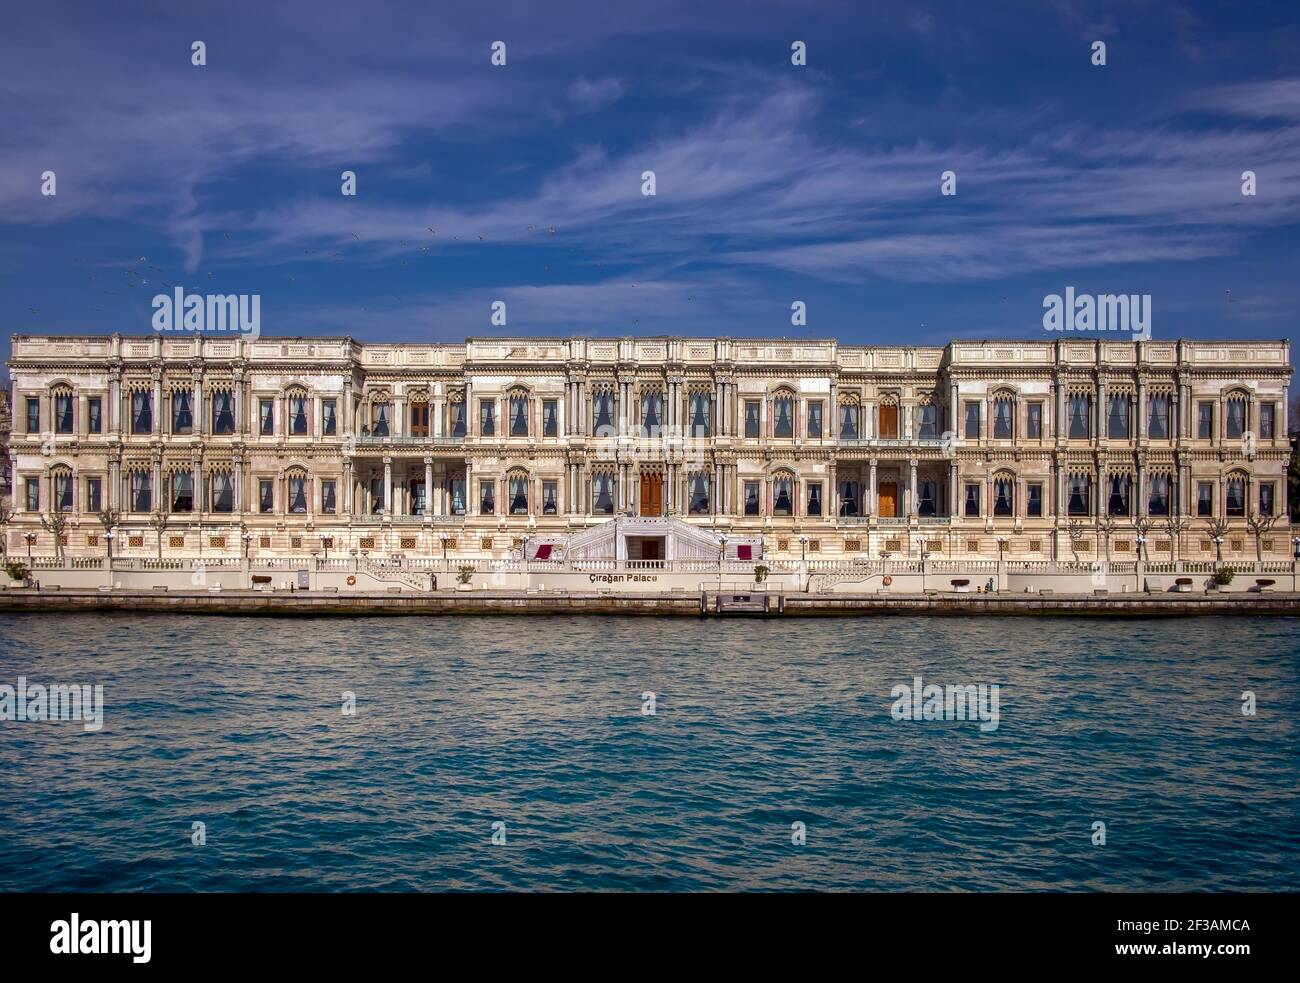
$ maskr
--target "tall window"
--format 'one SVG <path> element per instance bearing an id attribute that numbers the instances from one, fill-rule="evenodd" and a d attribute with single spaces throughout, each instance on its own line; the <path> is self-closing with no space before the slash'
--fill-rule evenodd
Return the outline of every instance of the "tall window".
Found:
<path id="1" fill-rule="evenodd" d="M 692 392 L 689 397 L 690 436 L 698 438 L 711 436 L 710 409 L 710 397 L 704 392 Z"/>
<path id="2" fill-rule="evenodd" d="M 1109 479 L 1109 491 L 1107 509 L 1108 514 L 1114 516 L 1127 516 L 1129 512 L 1129 501 L 1130 477 L 1125 474 L 1110 474 Z"/>
<path id="3" fill-rule="evenodd" d="M 102 406 L 102 399 L 99 397 L 90 397 L 87 403 L 87 428 L 89 433 L 94 434 L 101 434 L 103 429 Z"/>
<path id="4" fill-rule="evenodd" d="M 426 437 L 430 435 L 429 405 L 427 401 L 415 401 L 410 404 L 410 436 Z"/>
<path id="5" fill-rule="evenodd" d="M 308 435 L 307 394 L 300 392 L 294 392 L 289 394 L 290 431 L 291 435 Z"/>
<path id="6" fill-rule="evenodd" d="M 86 479 L 86 511 L 92 513 L 98 513 L 103 510 L 102 495 L 102 483 L 100 478 L 92 477 Z"/>
<path id="7" fill-rule="evenodd" d="M 1209 401 L 1203 401 L 1197 403 L 1198 411 L 1198 428 L 1197 433 L 1198 439 L 1212 439 L 1213 435 L 1214 403 Z"/>
<path id="8" fill-rule="evenodd" d="M 412 505 L 411 515 L 423 515 L 427 513 L 427 490 L 423 480 L 412 479 L 409 484 L 409 494 Z"/>
<path id="9" fill-rule="evenodd" d="M 936 482 L 927 479 L 919 482 L 918 487 L 919 502 L 918 511 L 919 516 L 933 516 L 937 514 L 936 503 Z"/>
<path id="10" fill-rule="evenodd" d="M 964 487 L 964 515 L 967 517 L 980 517 L 980 486 L 976 483 L 966 483 Z"/>
<path id="11" fill-rule="evenodd" d="M 980 433 L 980 407 L 978 402 L 968 400 L 965 404 L 965 422 L 964 435 L 966 439 L 978 440 Z"/>
<path id="12" fill-rule="evenodd" d="M 234 488 L 233 477 L 229 472 L 221 471 L 214 471 L 210 478 L 210 510 L 214 512 L 227 513 L 233 512 L 234 498 Z"/>
<path id="13" fill-rule="evenodd" d="M 1042 434 L 1043 404 L 1039 402 L 1029 402 L 1027 406 L 1027 416 L 1026 420 L 1027 438 L 1032 439 L 1042 439 Z"/>
<path id="14" fill-rule="evenodd" d="M 592 510 L 594 514 L 613 514 L 615 506 L 615 481 L 613 473 L 607 472 L 598 472 L 594 475 L 593 484 L 593 501 Z"/>
<path id="15" fill-rule="evenodd" d="M 149 471 L 143 470 L 132 470 L 129 478 L 131 510 L 138 513 L 145 513 L 152 511 L 152 477 Z"/>
<path id="16" fill-rule="evenodd" d="M 330 479 L 321 481 L 321 490 L 322 512 L 328 514 L 333 514 L 337 512 L 337 486 L 335 480 Z"/>
<path id="17" fill-rule="evenodd" d="M 333 436 L 337 434 L 337 405 L 336 400 L 329 399 L 322 402 L 322 434 L 325 436 Z"/>
<path id="18" fill-rule="evenodd" d="M 614 397 L 612 392 L 596 392 L 593 398 L 593 415 L 594 435 L 598 437 L 610 436 L 614 434 L 615 428 L 613 415 L 614 411 Z"/>
<path id="19" fill-rule="evenodd" d="M 273 513 L 274 509 L 274 494 L 273 481 L 270 479 L 259 479 L 258 485 L 259 491 L 258 505 L 260 513 L 266 514 Z"/>
<path id="20" fill-rule="evenodd" d="M 480 435 L 485 436 L 495 436 L 495 401 L 488 399 L 480 400 Z"/>
<path id="21" fill-rule="evenodd" d="M 1108 439 L 1129 439 L 1129 413 L 1130 401 L 1128 395 L 1113 395 L 1108 398 Z"/>
<path id="22" fill-rule="evenodd" d="M 994 500 L 994 515 L 1000 517 L 1011 516 L 1013 512 L 1013 484 L 1011 478 L 1004 476 L 996 477 L 993 484 Z"/>
<path id="23" fill-rule="evenodd" d="M 558 482 L 554 480 L 542 481 L 542 511 L 544 515 L 558 515 Z"/>
<path id="24" fill-rule="evenodd" d="M 543 400 L 542 407 L 543 437 L 558 437 L 558 404 L 556 400 Z"/>
<path id="25" fill-rule="evenodd" d="M 148 434 L 152 432 L 152 418 L 151 395 L 147 391 L 137 390 L 132 393 L 131 405 L 132 409 L 131 429 L 133 434 Z"/>
<path id="26" fill-rule="evenodd" d="M 755 481 L 745 481 L 744 486 L 744 515 L 749 516 L 757 516 L 761 514 L 760 484 Z"/>
<path id="27" fill-rule="evenodd" d="M 994 438 L 1008 440 L 1013 438 L 1013 413 L 1014 403 L 1009 397 L 1001 397 L 994 400 Z"/>
<path id="28" fill-rule="evenodd" d="M 760 434 L 760 403 L 755 400 L 744 400 L 745 438 L 758 438 Z"/>
<path id="29" fill-rule="evenodd" d="M 1085 516 L 1089 515 L 1090 479 L 1085 475 L 1071 475 L 1068 479 L 1067 487 L 1068 499 L 1067 510 L 1069 516 Z"/>
<path id="30" fill-rule="evenodd" d="M 856 404 L 840 404 L 839 409 L 840 439 L 846 439 L 855 440 L 860 438 L 860 406 Z"/>
<path id="31" fill-rule="evenodd" d="M 33 478 L 27 478 L 24 485 L 25 491 L 25 507 L 27 512 L 40 512 L 40 483 L 39 479 Z"/>
<path id="32" fill-rule="evenodd" d="M 259 401 L 259 435 L 268 436 L 274 435 L 274 401 L 269 398 L 261 398 Z"/>
<path id="33" fill-rule="evenodd" d="M 462 438 L 466 436 L 467 425 L 466 421 L 465 406 L 463 399 L 457 399 L 449 404 L 450 418 L 450 428 L 451 436 L 455 438 Z"/>
<path id="34" fill-rule="evenodd" d="M 773 482 L 773 513 L 778 516 L 788 516 L 793 514 L 793 493 L 794 483 L 793 478 L 787 475 L 778 475 Z"/>
<path id="35" fill-rule="evenodd" d="M 1170 476 L 1162 474 L 1154 474 L 1149 477 L 1148 513 L 1153 516 L 1168 516 L 1170 512 Z"/>
<path id="36" fill-rule="evenodd" d="M 305 474 L 300 473 L 291 473 L 288 477 L 288 512 L 301 514 L 308 512 L 307 485 L 307 478 Z"/>
<path id="37" fill-rule="evenodd" d="M 512 474 L 508 480 L 510 500 L 510 515 L 528 514 L 528 496 L 527 489 L 528 481 L 526 476 L 521 474 Z"/>
<path id="38" fill-rule="evenodd" d="M 813 438 L 821 438 L 823 435 L 823 404 L 821 400 L 811 401 L 808 405 L 808 421 L 807 425 L 808 437 Z"/>
<path id="39" fill-rule="evenodd" d="M 809 482 L 807 486 L 807 515 L 811 517 L 819 517 L 823 514 L 822 493 L 822 484 L 819 482 Z"/>
<path id="40" fill-rule="evenodd" d="M 1226 484 L 1226 514 L 1233 517 L 1245 515 L 1245 479 L 1238 476 L 1229 478 Z"/>
<path id="41" fill-rule="evenodd" d="M 70 434 L 74 432 L 74 420 L 73 397 L 70 392 L 60 392 L 55 394 L 55 414 L 56 432 L 60 434 Z"/>
<path id="42" fill-rule="evenodd" d="M 69 512 L 73 510 L 73 481 L 71 473 L 67 471 L 56 471 L 54 475 L 54 484 L 55 506 L 56 510 L 62 512 Z"/>
<path id="43" fill-rule="evenodd" d="M 774 410 L 773 431 L 774 437 L 781 438 L 791 438 L 794 434 L 794 402 L 793 397 L 787 394 L 780 394 L 775 397 L 773 406 Z"/>
<path id="44" fill-rule="evenodd" d="M 463 478 L 453 478 L 450 482 L 450 492 L 452 512 L 453 515 L 464 515 L 466 512 L 466 480 Z"/>
<path id="45" fill-rule="evenodd" d="M 1028 516 L 1037 518 L 1043 516 L 1043 484 L 1035 482 L 1027 485 L 1027 493 L 1028 497 L 1026 511 Z"/>
<path id="46" fill-rule="evenodd" d="M 853 517 L 861 514 L 860 484 L 853 480 L 842 480 L 840 484 L 840 494 L 839 515 Z"/>
<path id="47" fill-rule="evenodd" d="M 1273 482 L 1261 482 L 1259 486 L 1259 511 L 1262 516 L 1272 516 L 1274 513 L 1274 500 L 1275 486 Z"/>
<path id="48" fill-rule="evenodd" d="M 178 513 L 186 513 L 194 511 L 194 486 L 192 473 L 183 471 L 173 472 L 170 478 L 170 486 L 171 496 L 170 511 Z"/>
<path id="49" fill-rule="evenodd" d="M 189 390 L 179 389 L 173 391 L 171 398 L 172 410 L 172 432 L 178 434 L 190 434 L 193 429 L 192 394 Z"/>
<path id="50" fill-rule="evenodd" d="M 212 393 L 212 430 L 215 435 L 228 435 L 233 433 L 235 428 L 234 413 L 234 399 L 232 391 L 219 391 Z"/>
<path id="51" fill-rule="evenodd" d="M 919 428 L 917 436 L 922 439 L 932 439 L 938 436 L 937 429 L 937 406 L 922 403 L 919 407 Z"/>
<path id="52" fill-rule="evenodd" d="M 1068 438 L 1073 439 L 1086 439 L 1091 437 L 1091 399 L 1088 395 L 1076 394 L 1068 397 Z"/>
<path id="53" fill-rule="evenodd" d="M 709 491 L 709 477 L 703 473 L 695 473 L 690 476 L 690 494 L 688 510 L 690 515 L 699 515 L 708 514 L 710 506 Z"/>
<path id="54" fill-rule="evenodd" d="M 375 514 L 382 514 L 387 512 L 388 508 L 385 499 L 385 488 L 383 479 L 380 477 L 373 477 L 370 482 L 370 498 L 371 506 L 370 511 Z"/>
<path id="55" fill-rule="evenodd" d="M 40 399 L 37 397 L 28 397 L 26 400 L 26 433 L 31 434 L 40 432 Z"/>
<path id="56" fill-rule="evenodd" d="M 1247 404 L 1244 398 L 1231 398 L 1227 404 L 1226 436 L 1231 439 L 1240 439 L 1246 428 L 1246 416 Z"/>
<path id="57" fill-rule="evenodd" d="M 1198 482 L 1197 505 L 1197 513 L 1199 517 L 1208 517 L 1213 515 L 1213 485 L 1209 482 Z"/>
<path id="58" fill-rule="evenodd" d="M 1259 435 L 1261 439 L 1270 440 L 1274 439 L 1275 409 L 1275 404 L 1266 402 L 1259 405 Z"/>
<path id="59" fill-rule="evenodd" d="M 660 430 L 662 418 L 663 398 L 662 393 L 655 390 L 647 392 L 642 395 L 642 431 L 644 436 L 657 436 Z"/>
<path id="60" fill-rule="evenodd" d="M 509 397 L 510 428 L 509 432 L 511 437 L 526 437 L 529 433 L 528 408 L 528 400 L 525 395 L 516 393 Z"/>
<path id="61" fill-rule="evenodd" d="M 1148 407 L 1148 419 L 1147 436 L 1151 439 L 1167 440 L 1170 435 L 1170 421 L 1171 397 L 1166 394 L 1154 394 L 1149 398 Z"/>
<path id="62" fill-rule="evenodd" d="M 384 402 L 371 404 L 372 418 L 371 435 L 377 437 L 390 437 L 389 405 Z"/>
<path id="63" fill-rule="evenodd" d="M 490 515 L 495 513 L 495 481 L 490 479 L 480 480 L 480 514 L 485 515 Z"/>

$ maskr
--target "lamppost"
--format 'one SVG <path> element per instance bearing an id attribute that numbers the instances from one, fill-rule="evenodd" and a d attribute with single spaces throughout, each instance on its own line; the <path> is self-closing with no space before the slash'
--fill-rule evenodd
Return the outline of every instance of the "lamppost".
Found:
<path id="1" fill-rule="evenodd" d="M 1293 552 L 1293 593 L 1297 588 L 1297 568 L 1300 567 L 1300 535 L 1292 538 Z"/>
<path id="2" fill-rule="evenodd" d="M 1004 551 L 1008 542 L 1005 537 L 997 537 L 996 541 L 998 546 L 999 555 L 998 562 L 998 573 L 997 590 L 1001 590 L 1004 574 Z"/>
<path id="3" fill-rule="evenodd" d="M 720 549 L 718 567 L 718 572 L 719 582 L 718 586 L 719 594 L 722 590 L 722 576 L 726 553 L 727 536 L 724 534 L 719 537 L 720 545 Z"/>
<path id="4" fill-rule="evenodd" d="M 927 590 L 926 574 L 926 561 L 930 554 L 927 548 L 924 535 L 918 537 L 917 542 L 920 556 L 923 594 Z"/>
<path id="5" fill-rule="evenodd" d="M 106 562 L 108 581 L 108 585 L 111 589 L 113 583 L 112 570 L 112 544 L 115 534 L 112 529 L 108 529 L 105 533 L 107 556 Z"/>
<path id="6" fill-rule="evenodd" d="M 349 549 L 349 553 L 353 559 L 354 563 L 354 574 L 358 569 L 358 563 L 357 558 L 358 550 L 354 548 Z"/>
<path id="7" fill-rule="evenodd" d="M 32 548 L 37 540 L 36 534 L 28 532 L 24 537 L 26 542 L 29 562 L 28 567 L 30 572 L 32 564 Z"/>
<path id="8" fill-rule="evenodd" d="M 806 565 L 806 550 L 809 539 L 808 535 L 799 535 L 799 542 L 801 546 L 801 564 Z"/>
<path id="9" fill-rule="evenodd" d="M 442 551 L 443 566 L 444 572 L 448 572 L 447 559 L 447 552 L 449 541 L 447 537 L 442 537 L 440 540 Z"/>
<path id="10" fill-rule="evenodd" d="M 329 557 L 328 555 L 331 541 L 330 537 L 322 535 L 320 538 L 323 551 L 324 551 L 324 559 L 327 564 Z"/>

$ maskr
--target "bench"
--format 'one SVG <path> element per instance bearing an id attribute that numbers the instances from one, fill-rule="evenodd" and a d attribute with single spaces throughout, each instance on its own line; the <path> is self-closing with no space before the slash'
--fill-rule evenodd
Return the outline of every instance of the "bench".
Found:
<path id="1" fill-rule="evenodd" d="M 1191 593 L 1193 585 L 1193 579 L 1188 577 L 1180 577 L 1175 579 L 1175 584 L 1174 591 L 1179 592 Z"/>

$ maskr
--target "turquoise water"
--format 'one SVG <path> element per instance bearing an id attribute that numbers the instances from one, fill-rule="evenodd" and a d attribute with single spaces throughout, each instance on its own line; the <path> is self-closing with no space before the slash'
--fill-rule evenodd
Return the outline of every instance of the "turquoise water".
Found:
<path id="1" fill-rule="evenodd" d="M 0 890 L 378 890 L 499 889 L 1300 890 L 1300 769 L 1296 722 L 1300 713 L 1300 623 L 1285 619 L 1083 620 L 1010 618 L 735 620 L 483 617 L 308 620 L 90 614 L 0 617 L 0 682 L 103 684 L 104 729 L 88 734 L 78 722 L 0 721 Z M 920 674 L 928 683 L 999 684 L 999 727 L 982 733 L 977 722 L 893 720 L 891 688 Z M 1255 692 L 1257 715 L 1242 715 L 1242 692 Z M 356 693 L 356 716 L 341 713 L 343 691 Z M 192 844 L 192 822 L 206 824 L 206 844 Z M 1094 822 L 1106 823 L 1106 845 L 1092 844 Z M 806 824 L 806 845 L 792 844 L 794 822 Z M 644 692 L 655 693 L 655 715 L 642 713 Z M 504 823 L 505 843 L 491 842 L 496 822 Z"/>

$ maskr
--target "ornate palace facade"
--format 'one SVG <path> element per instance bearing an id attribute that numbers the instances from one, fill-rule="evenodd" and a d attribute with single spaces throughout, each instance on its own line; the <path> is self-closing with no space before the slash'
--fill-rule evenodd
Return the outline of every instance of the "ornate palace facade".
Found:
<path id="1" fill-rule="evenodd" d="M 216 556 L 293 556 L 325 551 L 466 558 L 561 555 L 570 539 L 621 516 L 670 516 L 738 542 L 757 543 L 765 556 L 909 556 L 1055 558 L 1134 555 L 1144 531 L 1148 553 L 1202 558 L 1221 546 L 1225 559 L 1290 556 L 1286 517 L 1288 343 L 1098 340 L 955 341 L 944 347 L 863 347 L 822 340 L 650 338 L 474 338 L 462 344 L 363 344 L 347 338 L 259 338 L 164 334 L 147 336 L 13 336 L 11 460 L 14 516 L 7 532 L 9 551 L 53 555 L 57 533 L 67 555 Z M 647 537 L 635 559 L 655 560 L 660 546 Z"/>

